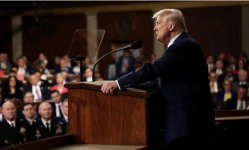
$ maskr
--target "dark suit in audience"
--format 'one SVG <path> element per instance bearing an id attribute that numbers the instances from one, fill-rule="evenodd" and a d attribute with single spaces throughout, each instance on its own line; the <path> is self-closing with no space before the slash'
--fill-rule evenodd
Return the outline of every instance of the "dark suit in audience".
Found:
<path id="1" fill-rule="evenodd" d="M 56 117 L 57 115 L 56 116 L 57 109 L 56 111 L 57 108 L 55 104 L 56 103 L 51 103 L 51 106 L 53 110 L 52 114 L 52 118 Z M 60 117 L 64 115 L 63 114 L 61 108 L 59 108 Z M 62 104 L 61 103 L 61 105 L 62 105 Z"/>
<path id="2" fill-rule="evenodd" d="M 226 90 L 221 90 L 223 91 L 219 91 L 217 94 L 217 101 L 223 102 L 224 101 L 225 91 Z M 235 91 L 231 91 L 231 96 L 232 98 L 236 98 L 237 97 L 237 93 Z"/>
<path id="3" fill-rule="evenodd" d="M 72 69 L 67 67 L 65 68 L 63 68 L 59 67 L 55 69 L 55 74 L 59 73 L 63 71 L 65 71 L 69 74 L 73 74 L 73 70 Z"/>
<path id="4" fill-rule="evenodd" d="M 239 100 L 236 98 L 231 98 L 233 99 L 228 99 L 225 106 L 225 109 L 230 110 L 237 110 L 238 105 L 237 107 L 237 105 Z M 243 101 L 245 104 L 245 108 L 241 109 L 243 110 L 247 108 L 246 107 L 248 100 L 243 100 Z"/>
<path id="5" fill-rule="evenodd" d="M 50 99 L 49 95 L 49 91 L 47 86 L 42 85 L 41 84 L 40 89 L 42 95 L 42 99 L 45 100 L 49 100 Z M 32 92 L 35 96 L 35 91 L 32 91 L 32 85 L 30 85 L 26 87 L 24 91 L 27 92 Z"/>

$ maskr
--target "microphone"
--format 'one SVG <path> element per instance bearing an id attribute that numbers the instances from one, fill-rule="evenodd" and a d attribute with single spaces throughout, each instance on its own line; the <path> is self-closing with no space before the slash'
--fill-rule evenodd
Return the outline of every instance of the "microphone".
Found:
<path id="1" fill-rule="evenodd" d="M 119 51 L 124 50 L 130 49 L 134 50 L 138 49 L 142 47 L 142 41 L 138 40 L 136 41 L 135 41 L 128 45 L 114 51 L 108 53 L 103 56 L 99 59 L 98 59 L 93 68 L 92 73 L 93 71 L 92 76 L 92 81 L 95 81 L 95 71 L 94 73 L 95 68 L 99 61 L 108 55 Z"/>

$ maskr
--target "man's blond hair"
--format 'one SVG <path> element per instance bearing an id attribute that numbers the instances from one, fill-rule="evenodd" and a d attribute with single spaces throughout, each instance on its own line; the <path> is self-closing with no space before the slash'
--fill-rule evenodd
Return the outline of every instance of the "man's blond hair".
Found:
<path id="1" fill-rule="evenodd" d="M 164 21 L 175 23 L 176 25 L 177 30 L 181 32 L 188 32 L 185 22 L 184 16 L 183 15 L 181 11 L 177 9 L 165 9 L 161 10 L 154 14 L 153 19 L 158 17 L 159 16 L 164 17 Z"/>

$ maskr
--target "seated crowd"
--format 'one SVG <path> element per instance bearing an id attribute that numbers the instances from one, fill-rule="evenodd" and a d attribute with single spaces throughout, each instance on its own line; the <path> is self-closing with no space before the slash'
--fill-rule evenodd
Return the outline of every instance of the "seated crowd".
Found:
<path id="1" fill-rule="evenodd" d="M 215 109 L 218 110 L 242 110 L 249 109 L 249 100 L 248 102 L 249 94 L 248 90 L 249 84 L 248 75 L 249 65 L 249 61 L 247 60 L 247 56 L 244 51 L 239 56 L 238 60 L 233 56 L 229 55 L 228 53 L 226 58 L 224 53 L 220 53 L 217 60 L 214 63 L 214 59 L 212 55 L 207 56 L 208 69 L 209 73 L 209 78 L 210 88 L 212 95 L 213 100 L 215 104 Z"/>
<path id="2" fill-rule="evenodd" d="M 64 85 L 68 82 L 75 82 L 80 81 L 80 75 L 79 77 L 80 67 L 78 63 L 69 59 L 67 55 L 56 57 L 54 62 L 49 61 L 44 53 L 40 53 L 37 61 L 30 63 L 25 55 L 19 57 L 16 64 L 10 62 L 6 53 L 0 53 L 0 83 L 1 81 L 0 89 L 1 97 L 0 102 L 2 107 L 0 107 L 0 147 L 10 146 L 15 144 L 19 144 L 64 134 L 68 132 L 68 99 L 67 101 L 68 90 Z M 144 62 L 147 62 L 155 60 L 155 54 L 151 54 L 151 60 L 145 56 L 146 59 L 138 58 L 135 59 L 130 51 L 125 51 L 123 56 L 120 57 L 117 64 L 115 63 L 115 59 L 112 59 L 105 69 L 104 79 L 107 80 L 113 80 L 128 72 L 141 67 Z M 90 59 L 86 57 L 83 67 L 83 81 L 92 81 L 92 70 L 93 66 L 90 61 Z M 103 80 L 97 71 L 95 74 L 96 80 Z"/>

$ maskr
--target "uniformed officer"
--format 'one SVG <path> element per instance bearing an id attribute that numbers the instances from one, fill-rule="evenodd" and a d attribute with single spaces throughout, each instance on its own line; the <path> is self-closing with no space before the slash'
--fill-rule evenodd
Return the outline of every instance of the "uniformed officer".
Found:
<path id="1" fill-rule="evenodd" d="M 16 119 L 16 110 L 15 106 L 13 102 L 8 101 L 3 104 L 2 109 L 3 109 L 2 112 L 5 118 L 4 119 L 1 123 L 0 121 L 0 147 L 11 146 L 11 145 L 20 144 L 29 141 L 28 137 L 29 133 L 29 128 L 26 126 L 20 121 Z"/>
<path id="2" fill-rule="evenodd" d="M 34 124 L 34 136 L 35 140 L 37 140 L 51 137 L 64 134 L 65 132 L 63 128 L 62 124 L 58 123 L 56 123 L 52 120 L 51 115 L 52 117 L 52 111 L 53 111 L 50 103 L 46 102 L 43 102 L 39 105 L 39 109 L 38 113 L 40 114 L 41 118 L 37 119 L 35 123 Z"/>
<path id="3" fill-rule="evenodd" d="M 60 117 L 57 117 L 53 119 L 55 123 L 60 124 L 62 125 L 65 131 L 66 134 L 68 131 L 68 99 L 65 99 L 62 103 L 62 114 L 64 114 Z"/>

